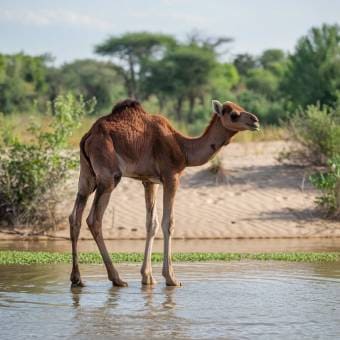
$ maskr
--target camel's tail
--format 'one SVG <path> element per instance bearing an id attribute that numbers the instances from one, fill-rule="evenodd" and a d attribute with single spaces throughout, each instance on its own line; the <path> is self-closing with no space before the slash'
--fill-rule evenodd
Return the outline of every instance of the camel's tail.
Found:
<path id="1" fill-rule="evenodd" d="M 85 149 L 85 145 L 86 141 L 90 135 L 90 132 L 87 132 L 82 138 L 80 142 L 80 159 L 85 161 L 84 162 L 88 168 L 90 173 L 95 177 L 95 173 L 91 164 L 91 163 L 90 159 L 86 153 Z"/>

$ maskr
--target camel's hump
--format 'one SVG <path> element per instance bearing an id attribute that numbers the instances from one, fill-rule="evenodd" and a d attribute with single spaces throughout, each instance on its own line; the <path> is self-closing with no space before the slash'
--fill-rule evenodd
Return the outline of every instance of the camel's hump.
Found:
<path id="1" fill-rule="evenodd" d="M 111 114 L 115 114 L 120 113 L 126 110 L 132 109 L 137 110 L 143 110 L 142 106 L 141 105 L 137 100 L 129 99 L 125 99 L 125 100 L 118 102 L 113 108 Z"/>

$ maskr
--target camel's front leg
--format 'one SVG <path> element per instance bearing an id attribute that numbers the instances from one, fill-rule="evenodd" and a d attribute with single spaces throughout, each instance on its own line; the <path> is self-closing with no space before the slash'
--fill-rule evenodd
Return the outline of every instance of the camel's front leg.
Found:
<path id="1" fill-rule="evenodd" d="M 171 239 L 174 229 L 174 217 L 173 210 L 174 200 L 176 192 L 179 182 L 178 176 L 164 181 L 163 186 L 164 186 L 163 203 L 163 209 L 162 228 L 164 236 L 164 255 L 162 275 L 166 278 L 166 284 L 169 286 L 179 286 L 182 284 L 176 280 L 172 265 L 171 252 Z"/>
<path id="2" fill-rule="evenodd" d="M 156 280 L 153 278 L 152 271 L 151 259 L 153 242 L 156 234 L 159 228 L 159 224 L 157 215 L 156 204 L 156 196 L 159 185 L 153 183 L 147 182 L 143 182 L 144 187 L 145 191 L 146 215 L 146 243 L 145 248 L 144 259 L 143 264 L 141 269 L 142 279 L 142 283 L 146 285 L 151 285 L 156 283 Z"/>

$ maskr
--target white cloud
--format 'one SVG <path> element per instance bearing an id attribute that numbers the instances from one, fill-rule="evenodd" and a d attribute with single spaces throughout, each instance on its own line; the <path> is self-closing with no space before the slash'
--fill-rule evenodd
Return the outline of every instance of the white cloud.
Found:
<path id="1" fill-rule="evenodd" d="M 203 25 L 209 22 L 207 16 L 203 15 L 199 15 L 178 10 L 168 10 L 164 12 L 159 12 L 155 9 L 147 9 L 141 12 L 130 13 L 130 16 L 136 18 L 140 19 L 144 19 L 155 20 L 155 19 L 167 21 L 176 22 L 180 21 L 184 22 L 188 25 L 193 25 L 194 27 Z"/>
<path id="2" fill-rule="evenodd" d="M 85 14 L 71 11 L 58 9 L 54 10 L 53 9 L 29 10 L 18 10 L 0 9 L 0 20 L 3 21 L 12 22 L 22 24 L 38 26 L 61 25 L 68 25 L 78 27 L 90 27 L 97 30 L 106 31 L 112 30 L 114 25 L 109 21 Z"/>

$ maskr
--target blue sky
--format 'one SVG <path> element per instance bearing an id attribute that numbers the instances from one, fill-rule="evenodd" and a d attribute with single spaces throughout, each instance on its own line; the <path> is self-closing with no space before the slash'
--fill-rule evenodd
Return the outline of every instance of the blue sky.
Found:
<path id="1" fill-rule="evenodd" d="M 67 0 L 50 1 L 36 0 L 0 0 L 0 53 L 11 53 L 21 51 L 32 54 L 50 53 L 55 56 L 57 64 L 79 58 L 94 57 L 93 50 L 94 46 L 109 36 L 129 32 L 142 30 L 155 32 L 172 33 L 182 40 L 189 33 L 195 30 L 206 36 L 232 36 L 235 40 L 230 46 L 229 58 L 238 53 L 247 52 L 257 54 L 267 48 L 281 48 L 287 51 L 292 51 L 297 39 L 306 33 L 311 26 L 318 26 L 325 22 L 330 23 L 340 22 L 340 0 L 232 0 L 120 0 Z"/>

